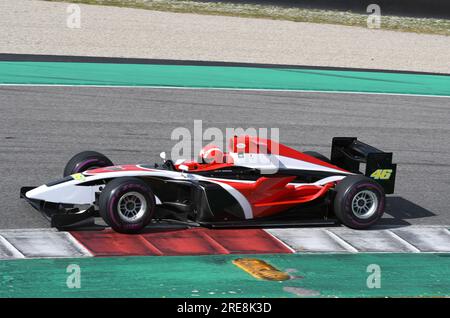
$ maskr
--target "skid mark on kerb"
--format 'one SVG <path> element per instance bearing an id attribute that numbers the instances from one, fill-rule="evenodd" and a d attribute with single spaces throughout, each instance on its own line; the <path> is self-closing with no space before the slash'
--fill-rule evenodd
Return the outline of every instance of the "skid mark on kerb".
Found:
<path id="1" fill-rule="evenodd" d="M 287 245 L 297 253 L 308 252 L 353 252 L 357 251 L 344 242 L 343 244 L 341 239 L 336 239 L 333 235 L 329 235 L 326 230 L 319 229 L 297 228 L 290 229 L 268 229 L 266 231 Z"/>
<path id="2" fill-rule="evenodd" d="M 344 228 L 340 228 L 331 230 L 330 231 L 348 243 L 360 252 L 412 252 L 410 245 L 401 240 L 393 237 L 393 235 L 386 230 L 371 230 L 361 231 Z"/>
<path id="3" fill-rule="evenodd" d="M 450 252 L 450 233 L 445 226 L 412 226 L 408 227 L 395 229 L 355 230 L 343 227 L 335 228 L 298 228 L 276 229 L 267 229 L 266 232 L 272 235 L 295 251 L 295 253 L 337 253 L 378 252 L 401 252 L 408 253 L 431 252 Z"/>
<path id="4" fill-rule="evenodd" d="M 392 230 L 396 235 L 407 241 L 418 249 L 422 252 L 450 252 L 450 232 L 446 228 L 430 227 L 411 227 L 409 228 L 404 228 Z"/>
<path id="5" fill-rule="evenodd" d="M 4 237 L 0 236 L 0 259 L 7 259 L 24 258 L 24 255 L 17 250 L 14 246 L 7 241 Z"/>
<path id="6" fill-rule="evenodd" d="M 61 257 L 81 257 L 92 256 L 89 252 L 77 242 L 73 239 L 70 233 L 62 232 L 34 230 L 34 231 L 23 230 L 21 231 L 4 231 L 0 233 L 11 245 L 27 258 L 45 258 L 50 257 L 54 258 Z"/>
<path id="7" fill-rule="evenodd" d="M 232 261 L 234 265 L 235 265 L 252 276 L 258 279 L 274 281 L 282 281 L 289 280 L 291 276 L 287 273 L 283 272 L 279 270 L 273 266 L 260 259 L 244 258 L 239 258 Z"/>
<path id="8" fill-rule="evenodd" d="M 391 237 L 400 242 L 407 248 L 412 252 L 415 253 L 419 253 L 420 251 L 420 250 L 410 243 L 399 236 L 393 232 L 389 230 L 388 230 L 385 232 L 392 236 Z"/>
<path id="9" fill-rule="evenodd" d="M 358 250 L 350 244 L 338 236 L 334 233 L 328 230 L 324 230 L 324 232 L 328 235 L 341 246 L 347 250 L 348 251 L 354 253 L 358 252 Z"/>

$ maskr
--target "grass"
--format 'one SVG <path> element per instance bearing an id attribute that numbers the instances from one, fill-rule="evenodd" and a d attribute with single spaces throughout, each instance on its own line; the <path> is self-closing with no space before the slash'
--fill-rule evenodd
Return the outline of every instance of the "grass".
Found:
<path id="1" fill-rule="evenodd" d="M 182 13 L 190 13 L 210 15 L 214 15 L 283 20 L 298 22 L 303 22 L 333 24 L 351 26 L 367 27 L 367 21 L 368 15 L 347 12 L 327 10 L 292 8 L 265 5 L 249 4 L 234 4 L 223 2 L 215 3 L 201 2 L 185 0 L 47 0 L 47 1 L 91 4 L 134 8 Z M 450 36 L 450 20 L 426 18 L 418 18 L 391 16 L 385 16 L 381 15 L 381 29 L 408 32 L 423 33 L 445 35 Z"/>

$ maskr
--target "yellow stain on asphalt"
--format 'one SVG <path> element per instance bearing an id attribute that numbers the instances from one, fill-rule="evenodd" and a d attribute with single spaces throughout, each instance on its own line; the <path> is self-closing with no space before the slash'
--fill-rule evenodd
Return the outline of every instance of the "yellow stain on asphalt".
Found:
<path id="1" fill-rule="evenodd" d="M 281 271 L 269 264 L 262 260 L 256 259 L 244 258 L 241 258 L 233 260 L 233 264 L 240 268 L 254 277 L 258 279 L 261 279 L 275 281 L 282 281 L 290 279 L 290 277 L 288 274 Z"/>

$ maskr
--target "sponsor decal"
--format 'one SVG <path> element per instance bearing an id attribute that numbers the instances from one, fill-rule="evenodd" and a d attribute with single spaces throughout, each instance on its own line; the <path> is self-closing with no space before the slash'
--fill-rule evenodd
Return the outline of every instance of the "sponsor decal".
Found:
<path id="1" fill-rule="evenodd" d="M 78 174 L 74 174 L 70 176 L 75 180 L 79 181 L 83 181 L 87 178 L 81 173 L 76 173 Z"/>

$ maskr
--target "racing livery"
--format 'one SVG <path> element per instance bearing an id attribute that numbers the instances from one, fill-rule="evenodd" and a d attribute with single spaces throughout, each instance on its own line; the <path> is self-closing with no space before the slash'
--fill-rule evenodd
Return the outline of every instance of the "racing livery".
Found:
<path id="1" fill-rule="evenodd" d="M 209 145 L 203 148 L 197 161 L 181 160 L 174 162 L 163 155 L 163 164 L 114 165 L 107 157 L 97 152 L 86 151 L 76 155 L 66 165 L 63 178 L 38 187 L 22 187 L 21 196 L 51 221 L 52 226 L 62 229 L 82 227 L 92 223 L 94 217 L 101 216 L 106 223 L 118 232 L 131 233 L 139 232 L 152 222 L 177 222 L 194 226 L 222 227 L 279 226 L 291 226 L 299 224 L 320 224 L 334 222 L 336 218 L 347 226 L 358 229 L 366 228 L 377 222 L 384 212 L 385 195 L 394 192 L 396 165 L 392 163 L 392 153 L 387 153 L 359 141 L 353 137 L 333 137 L 330 159 L 316 152 L 300 152 L 271 140 L 250 136 L 235 136 L 230 140 L 228 153 L 213 145 Z M 359 172 L 361 162 L 366 165 L 364 173 Z"/>

